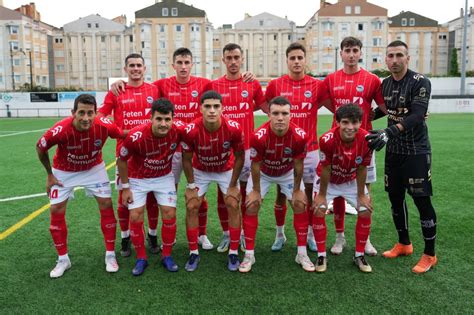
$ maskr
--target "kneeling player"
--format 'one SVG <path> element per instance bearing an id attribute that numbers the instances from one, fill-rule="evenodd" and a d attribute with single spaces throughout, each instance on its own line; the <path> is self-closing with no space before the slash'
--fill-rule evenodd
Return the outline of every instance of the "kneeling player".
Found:
<path id="1" fill-rule="evenodd" d="M 46 185 L 51 205 L 50 212 L 51 216 L 50 231 L 59 256 L 56 267 L 49 273 L 51 278 L 59 278 L 72 266 L 68 255 L 67 238 L 67 228 L 65 215 L 68 199 L 74 197 L 74 188 L 80 186 L 84 187 L 88 196 L 94 196 L 99 206 L 101 227 L 104 237 L 106 250 L 105 261 L 107 272 L 117 272 L 119 268 L 115 256 L 115 245 L 116 223 L 111 198 L 111 190 L 109 180 L 102 157 L 102 148 L 108 137 L 115 138 L 123 138 L 123 132 L 107 118 L 96 118 L 97 101 L 92 95 L 82 94 L 75 99 L 71 117 L 64 119 L 57 123 L 42 136 L 37 144 L 37 151 L 39 159 L 48 173 Z M 53 160 L 53 167 L 51 167 L 48 151 L 53 145 L 57 145 L 57 150 Z"/>
<path id="2" fill-rule="evenodd" d="M 186 219 L 187 235 L 190 252 L 189 259 L 185 266 L 186 271 L 195 271 L 200 260 L 198 248 L 198 210 L 210 184 L 215 181 L 224 195 L 224 199 L 229 215 L 230 246 L 227 266 L 230 271 L 237 271 L 240 264 L 238 257 L 238 249 L 239 245 L 241 220 L 239 203 L 240 199 L 240 193 L 238 181 L 244 162 L 244 149 L 242 132 L 238 123 L 222 117 L 222 96 L 216 92 L 211 90 L 204 93 L 201 98 L 201 109 L 202 116 L 187 125 L 182 145 L 183 149 L 183 170 L 188 182 L 185 193 L 186 207 Z"/>
<path id="3" fill-rule="evenodd" d="M 181 140 L 184 130 L 180 127 L 184 124 L 173 123 L 174 111 L 174 106 L 169 100 L 163 98 L 153 101 L 151 112 L 151 122 L 134 128 L 129 133 L 125 139 L 119 153 L 118 167 L 123 189 L 122 197 L 124 204 L 130 211 L 130 218 L 131 240 L 137 254 L 136 264 L 132 271 L 133 276 L 140 276 L 148 265 L 144 242 L 143 222 L 144 218 L 144 209 L 148 193 L 152 192 L 155 196 L 162 214 L 162 239 L 163 245 L 161 263 L 169 272 L 177 272 L 178 268 L 171 255 L 172 248 L 176 233 L 176 189 L 174 183 L 174 176 L 172 172 L 172 157 Z"/>
<path id="4" fill-rule="evenodd" d="M 295 261 L 307 271 L 314 271 L 315 267 L 308 256 L 306 248 L 308 225 L 308 217 L 305 210 L 306 198 L 302 181 L 307 140 L 305 132 L 290 121 L 290 101 L 283 97 L 276 97 L 269 102 L 269 115 L 270 121 L 262 125 L 253 135 L 251 139 L 251 176 L 247 189 L 247 210 L 244 219 L 244 232 L 246 243 L 245 257 L 239 268 L 240 272 L 249 272 L 255 262 L 254 253 L 255 238 L 258 225 L 258 213 L 262 200 L 273 183 L 279 185 L 282 192 L 291 203 L 294 213 L 294 226 L 297 238 L 297 254 Z"/>
<path id="5" fill-rule="evenodd" d="M 358 212 L 358 217 L 356 225 L 356 245 L 354 262 L 362 272 L 372 272 L 371 268 L 364 258 L 364 251 L 370 231 L 372 207 L 370 198 L 365 185 L 367 174 L 367 166 L 370 164 L 372 153 L 368 147 L 364 137 L 369 133 L 361 128 L 362 111 L 357 105 L 347 104 L 338 108 L 336 112 L 336 127 L 322 135 L 320 139 L 320 162 L 318 168 L 320 178 L 315 180 L 314 189 L 314 200 L 313 204 L 314 212 L 313 227 L 318 253 L 316 272 L 325 272 L 327 267 L 326 250 L 327 232 L 325 218 L 328 203 L 338 197 L 342 197 L 355 206 Z"/>

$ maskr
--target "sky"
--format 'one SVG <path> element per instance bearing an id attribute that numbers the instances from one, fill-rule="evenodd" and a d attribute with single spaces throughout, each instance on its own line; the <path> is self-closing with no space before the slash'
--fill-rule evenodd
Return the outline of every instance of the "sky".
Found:
<path id="1" fill-rule="evenodd" d="M 224 24 L 234 24 L 244 18 L 245 13 L 255 15 L 266 12 L 282 17 L 286 16 L 298 26 L 304 25 L 319 8 L 320 4 L 319 0 L 207 0 L 185 0 L 184 3 L 206 11 L 209 20 L 216 29 Z M 130 1 L 116 0 L 81 0 L 77 1 L 63 0 L 3 0 L 3 5 L 8 8 L 13 9 L 34 1 L 37 9 L 40 13 L 43 22 L 58 27 L 82 17 L 92 14 L 98 14 L 106 18 L 111 19 L 124 13 L 127 17 L 128 22 L 134 21 L 134 12 L 154 4 L 156 0 L 134 0 Z M 459 17 L 461 8 L 465 7 L 465 0 L 369 0 L 368 2 L 388 9 L 388 16 L 398 15 L 402 11 L 410 11 L 438 21 L 441 24 Z M 469 0 L 467 6 L 474 6 L 474 0 Z M 327 0 L 327 2 L 336 3 L 336 0 Z"/>

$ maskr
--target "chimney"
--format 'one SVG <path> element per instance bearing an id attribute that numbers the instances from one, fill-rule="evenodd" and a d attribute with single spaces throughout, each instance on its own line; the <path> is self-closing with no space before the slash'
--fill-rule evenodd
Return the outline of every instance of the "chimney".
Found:
<path id="1" fill-rule="evenodd" d="M 325 0 L 320 0 L 320 9 L 324 8 L 326 5 L 326 4 Z"/>
<path id="2" fill-rule="evenodd" d="M 464 11 L 462 7 L 460 10 L 460 16 L 461 18 L 464 17 Z"/>
<path id="3" fill-rule="evenodd" d="M 249 18 L 252 16 L 250 14 L 246 13 L 244 15 L 244 20 Z"/>

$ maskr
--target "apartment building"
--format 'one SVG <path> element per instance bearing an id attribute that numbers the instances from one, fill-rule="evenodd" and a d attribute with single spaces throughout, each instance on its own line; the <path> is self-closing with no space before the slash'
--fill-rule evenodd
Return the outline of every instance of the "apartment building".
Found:
<path id="1" fill-rule="evenodd" d="M 462 55 L 461 51 L 463 36 L 464 10 L 460 8 L 460 16 L 457 18 L 448 22 L 447 25 L 449 33 L 448 38 L 448 68 L 451 61 L 453 49 L 455 49 L 458 59 L 459 72 L 461 72 L 462 59 Z M 470 6 L 467 17 L 468 21 L 467 25 L 466 54 L 466 60 L 463 61 L 466 63 L 466 71 L 474 71 L 474 34 L 473 30 L 474 20 L 474 10 Z"/>

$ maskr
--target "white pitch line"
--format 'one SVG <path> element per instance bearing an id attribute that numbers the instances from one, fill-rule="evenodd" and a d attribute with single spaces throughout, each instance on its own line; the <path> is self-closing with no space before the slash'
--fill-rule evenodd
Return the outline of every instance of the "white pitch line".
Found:
<path id="1" fill-rule="evenodd" d="M 19 135 L 23 134 L 30 133 L 38 132 L 48 130 L 46 129 L 38 129 L 40 130 L 35 130 L 25 131 L 17 132 L 8 134 L 0 135 L 0 137 L 5 137 Z"/>

